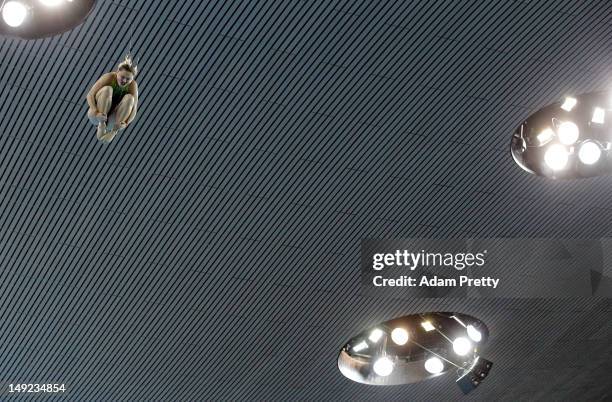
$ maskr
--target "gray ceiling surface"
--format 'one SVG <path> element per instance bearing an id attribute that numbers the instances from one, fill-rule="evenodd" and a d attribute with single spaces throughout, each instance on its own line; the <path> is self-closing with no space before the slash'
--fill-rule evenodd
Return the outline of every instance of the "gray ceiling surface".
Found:
<path id="1" fill-rule="evenodd" d="M 360 238 L 445 237 L 600 237 L 612 234 L 612 179 L 555 182 L 528 175 L 514 164 L 509 152 L 510 133 L 531 111 L 567 95 L 612 87 L 612 2 L 604 1 L 276 1 L 102 1 L 98 2 L 84 25 L 57 37 L 34 41 L 0 37 L 0 400 L 321 401 L 429 401 L 612 400 L 612 302 L 608 299 L 399 299 L 365 297 L 360 293 L 359 244 Z M 492 334 L 484 353 L 494 364 L 490 377 L 465 398 L 450 375 L 406 386 L 378 387 L 354 383 L 342 376 L 335 363 L 344 341 L 367 327 L 401 314 L 445 309 L 473 315 L 486 322 Z M 130 48 L 139 60 L 140 110 L 136 122 L 107 147 L 97 142 L 86 116 L 85 94 L 99 75 L 112 69 Z M 8 383 L 66 383 L 64 395 L 8 395 Z"/>

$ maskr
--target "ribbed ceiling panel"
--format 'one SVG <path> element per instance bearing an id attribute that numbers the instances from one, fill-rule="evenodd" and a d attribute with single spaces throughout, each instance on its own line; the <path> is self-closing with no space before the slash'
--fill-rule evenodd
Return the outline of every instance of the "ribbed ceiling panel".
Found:
<path id="1" fill-rule="evenodd" d="M 291 400 L 457 400 L 461 395 L 450 376 L 407 386 L 373 387 L 350 382 L 337 371 L 336 356 L 344 341 L 362 329 L 395 316 L 429 310 L 453 310 L 477 316 L 488 324 L 492 334 L 485 355 L 496 363 L 488 380 L 465 400 L 610 400 L 612 303 L 606 299 L 510 300 L 398 300 L 360 296 L 359 239 L 367 237 L 598 237 L 612 234 L 612 185 L 609 178 L 557 183 L 527 175 L 514 164 L 508 150 L 511 131 L 533 110 L 566 94 L 610 88 L 612 57 L 612 2 L 464 1 L 371 1 L 200 2 L 140 1 L 99 1 L 85 24 L 58 37 L 31 42 L 0 38 L 0 400 L 8 399 L 6 383 L 65 382 L 69 391 L 53 400 L 162 400 L 166 401 Z M 108 146 L 100 145 L 86 119 L 85 93 L 97 78 L 114 67 L 130 48 L 139 61 L 140 108 L 136 123 Z M 34 401 L 46 395 L 20 395 Z"/>

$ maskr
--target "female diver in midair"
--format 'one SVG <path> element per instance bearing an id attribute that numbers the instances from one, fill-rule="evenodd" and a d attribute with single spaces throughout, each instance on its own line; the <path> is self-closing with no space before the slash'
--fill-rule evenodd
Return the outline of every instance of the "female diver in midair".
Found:
<path id="1" fill-rule="evenodd" d="M 119 65 L 117 71 L 105 74 L 95 83 L 87 95 L 87 102 L 89 106 L 88 117 L 92 124 L 97 125 L 97 138 L 104 143 L 110 143 L 118 132 L 125 129 L 134 119 L 136 115 L 138 102 L 138 86 L 134 79 L 137 73 L 137 67 L 128 56 Z"/>

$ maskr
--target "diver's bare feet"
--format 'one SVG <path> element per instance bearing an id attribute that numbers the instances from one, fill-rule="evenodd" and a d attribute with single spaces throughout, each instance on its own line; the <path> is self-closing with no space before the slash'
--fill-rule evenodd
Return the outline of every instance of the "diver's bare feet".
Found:
<path id="1" fill-rule="evenodd" d="M 106 133 L 100 138 L 99 136 L 100 141 L 106 144 L 110 143 L 114 138 L 117 135 L 118 131 L 119 130 L 115 129 L 108 132 L 104 132 Z"/>
<path id="2" fill-rule="evenodd" d="M 107 118 L 106 114 L 102 113 L 97 113 L 95 117 L 96 120 L 100 123 L 105 123 L 107 122 Z"/>
<path id="3" fill-rule="evenodd" d="M 107 127 L 105 122 L 101 122 L 98 124 L 97 131 L 97 136 L 98 140 L 102 140 L 102 138 L 106 133 L 106 129 Z"/>

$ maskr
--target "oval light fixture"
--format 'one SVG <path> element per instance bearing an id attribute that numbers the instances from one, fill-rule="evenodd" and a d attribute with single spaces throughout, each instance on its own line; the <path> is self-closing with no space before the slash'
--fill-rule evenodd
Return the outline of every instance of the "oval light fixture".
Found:
<path id="1" fill-rule="evenodd" d="M 477 370 L 478 377 L 482 379 L 488 375 L 492 363 L 479 356 L 480 347 L 485 344 L 489 334 L 486 325 L 481 321 L 469 315 L 450 312 L 429 312 L 404 316 L 383 322 L 366 329 L 350 339 L 341 349 L 338 358 L 338 366 L 343 375 L 356 382 L 373 385 L 392 385 L 418 382 L 449 373 L 455 373 L 459 376 L 464 376 Z"/>
<path id="2" fill-rule="evenodd" d="M 515 161 L 521 168 L 530 173 L 554 179 L 570 179 L 594 177 L 612 173 L 612 93 L 605 91 L 566 97 L 560 101 L 544 107 L 533 113 L 517 127 L 512 136 L 511 145 L 511 153 Z"/>
<path id="3" fill-rule="evenodd" d="M 74 28 L 83 23 L 95 6 L 95 0 L 81 0 L 77 1 L 65 0 L 8 0 L 2 3 L 2 19 L 0 23 L 0 35 L 12 36 L 24 39 L 38 39 L 61 34 Z"/>

